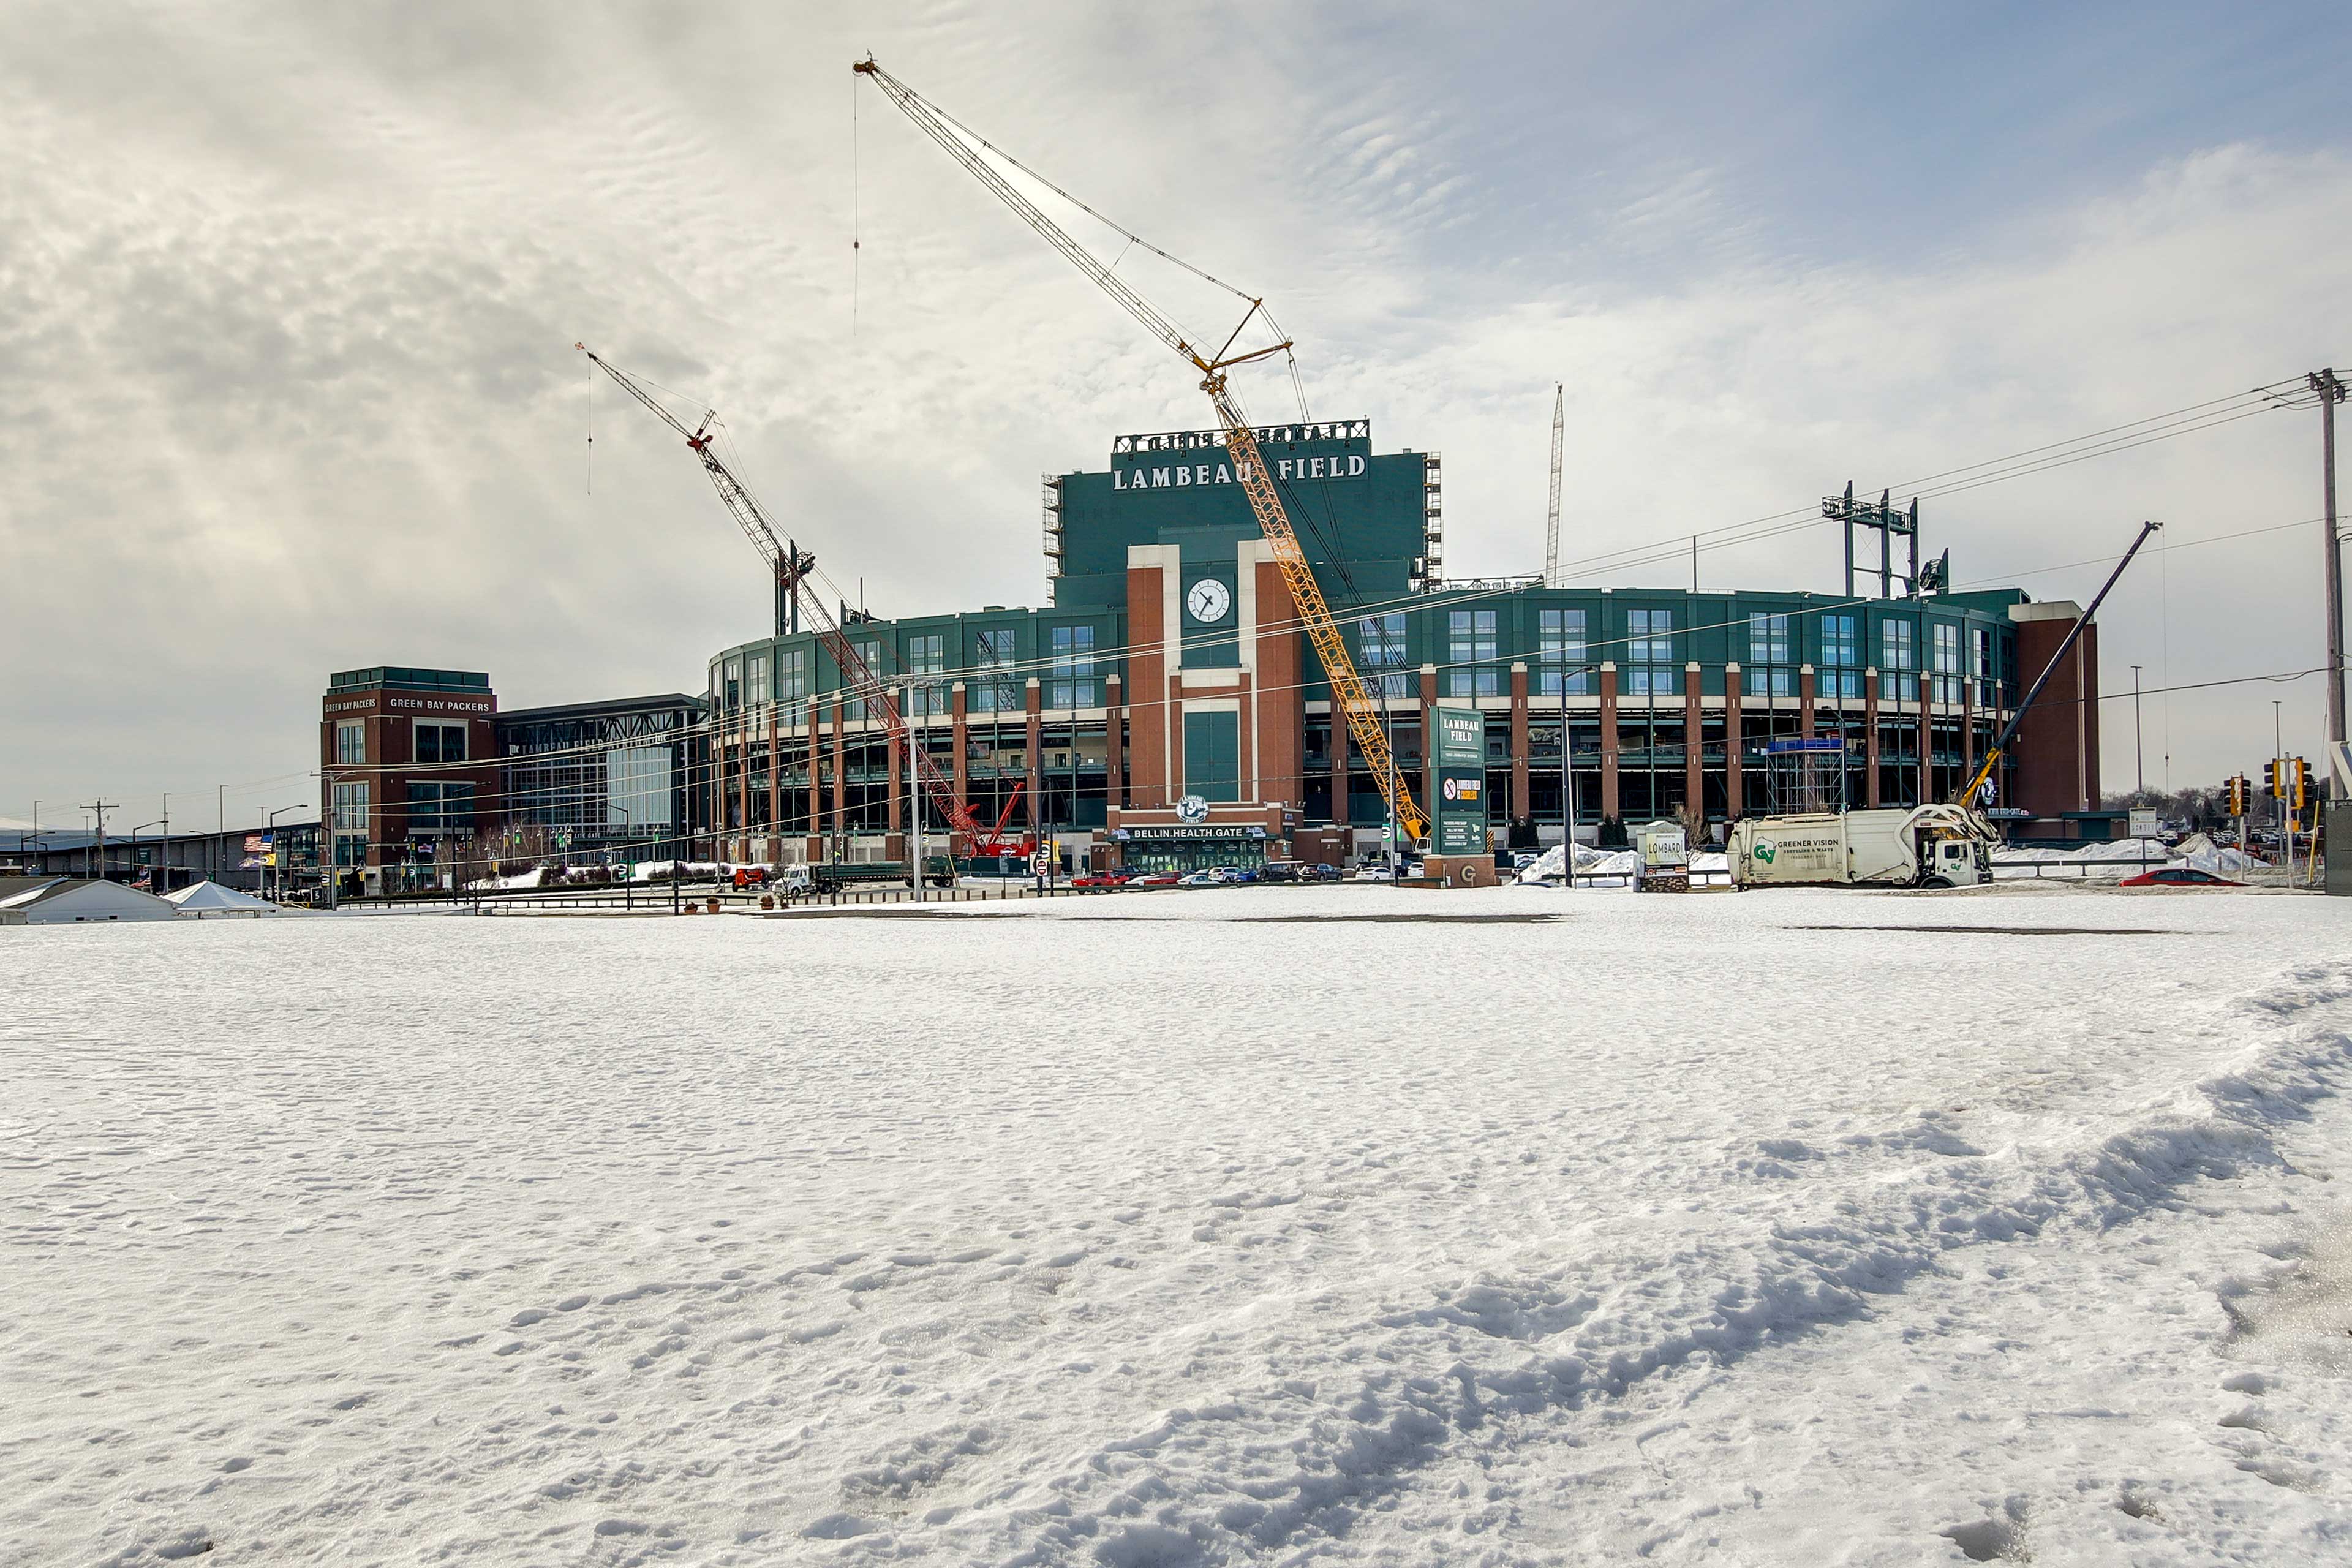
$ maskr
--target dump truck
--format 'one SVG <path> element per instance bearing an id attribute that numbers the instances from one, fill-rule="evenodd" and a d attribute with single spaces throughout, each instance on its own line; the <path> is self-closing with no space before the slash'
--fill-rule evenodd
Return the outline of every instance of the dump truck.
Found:
<path id="1" fill-rule="evenodd" d="M 1991 879 L 1990 850 L 1998 837 L 1978 814 L 1959 807 L 1934 805 L 1925 806 L 1752 817 L 1733 824 L 1727 848 L 1732 879 L 1736 887 L 1868 885 L 1911 888 L 1972 887 Z"/>

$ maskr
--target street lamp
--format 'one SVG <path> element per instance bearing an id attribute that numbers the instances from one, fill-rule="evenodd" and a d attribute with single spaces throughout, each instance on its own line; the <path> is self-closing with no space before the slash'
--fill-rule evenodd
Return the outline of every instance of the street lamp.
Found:
<path id="1" fill-rule="evenodd" d="M 276 816 L 289 812 L 306 809 L 305 805 L 299 804 L 271 810 L 267 815 L 265 838 L 270 858 L 281 862 L 276 867 L 265 867 L 266 871 L 283 872 L 283 860 L 278 850 L 274 829 Z M 271 896 L 274 900 L 284 888 L 283 874 L 268 879 L 273 886 Z"/>
<path id="2" fill-rule="evenodd" d="M 138 865 L 138 836 L 147 826 L 162 826 L 163 818 L 133 826 L 131 832 L 131 861 L 134 868 Z M 165 845 L 168 848 L 168 838 Z"/>

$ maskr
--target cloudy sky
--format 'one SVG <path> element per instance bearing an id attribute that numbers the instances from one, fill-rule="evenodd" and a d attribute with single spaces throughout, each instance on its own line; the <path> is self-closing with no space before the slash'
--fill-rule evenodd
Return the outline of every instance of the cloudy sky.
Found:
<path id="1" fill-rule="evenodd" d="M 886 614 L 1043 601 L 1037 476 L 1104 463 L 1112 434 L 1203 424 L 1193 382 L 846 68 L 866 50 L 963 121 L 1147 237 L 1266 296 L 1294 337 L 1317 411 L 1372 417 L 1379 444 L 1445 454 L 1450 570 L 1496 574 L 1539 568 L 1552 383 L 1568 387 L 1567 555 L 1579 561 L 1807 506 L 1850 478 L 1873 491 L 2351 362 L 2352 168 L 2344 76 L 2352 17 L 2342 5 L 1493 6 L 1187 5 L 121 5 L 11 0 L 0 31 L 0 816 L 55 820 L 100 792 L 141 821 L 168 790 L 202 821 L 220 784 L 233 821 L 314 797 L 316 703 L 330 670 L 384 662 L 488 669 L 506 707 L 697 688 L 707 654 L 764 628 L 761 572 L 676 441 L 590 378 L 573 340 L 723 411 L 747 470 L 778 516 Z M 1927 501 L 1927 537 L 1961 581 L 2085 599 L 2143 516 L 2171 525 L 2105 614 L 2109 690 L 2301 670 L 2322 663 L 2317 415 L 2282 410 Z M 2146 707 L 2149 782 L 2199 783 L 2267 755 L 2276 698 L 2296 750 L 2316 748 L 2323 688 L 2315 677 L 2151 699 Z M 1838 536 L 1820 526 L 1704 552 L 1702 584 L 1835 589 Z M 1122 269 L 1188 319 L 1219 320 L 1215 300 L 1133 258 Z M 2107 709 L 2107 781 L 2130 780 L 2129 704 Z M 1682 557 L 1586 580 L 1680 582 Z"/>

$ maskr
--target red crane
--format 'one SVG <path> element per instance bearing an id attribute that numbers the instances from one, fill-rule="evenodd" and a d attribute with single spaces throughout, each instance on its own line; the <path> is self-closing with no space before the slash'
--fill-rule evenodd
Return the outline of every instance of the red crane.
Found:
<path id="1" fill-rule="evenodd" d="M 994 832 L 985 828 L 958 796 L 952 785 L 915 737 L 888 690 L 845 637 L 818 595 L 801 591 L 816 561 L 814 554 L 783 544 L 751 493 L 713 450 L 714 411 L 706 411 L 698 426 L 690 428 L 628 375 L 578 342 L 574 346 L 620 387 L 677 432 L 695 453 L 728 510 L 775 574 L 781 632 L 782 605 L 795 602 L 808 617 L 815 636 L 840 669 L 845 689 L 863 702 L 868 721 L 882 725 L 892 746 L 903 748 L 911 772 L 956 837 L 962 838 L 964 853 L 976 853 L 984 841 L 995 847 L 1003 824 L 1001 818 Z"/>

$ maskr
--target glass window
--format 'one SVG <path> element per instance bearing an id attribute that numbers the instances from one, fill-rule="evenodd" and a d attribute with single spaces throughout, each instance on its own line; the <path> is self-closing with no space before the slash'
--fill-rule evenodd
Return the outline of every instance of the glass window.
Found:
<path id="1" fill-rule="evenodd" d="M 1859 618 L 1852 615 L 1826 615 L 1822 621 L 1823 677 L 1821 689 L 1823 697 L 1842 701 L 1858 701 L 1863 698 L 1860 651 Z"/>
<path id="2" fill-rule="evenodd" d="M 1063 710 L 1099 706 L 1093 652 L 1096 645 L 1096 628 L 1089 625 L 1054 626 L 1051 631 L 1052 673 L 1046 705 Z"/>
<path id="3" fill-rule="evenodd" d="M 1795 694 L 1794 672 L 1790 666 L 1790 616 L 1785 614 L 1749 614 L 1749 668 L 1744 688 L 1759 695 L 1788 697 Z"/>
<path id="4" fill-rule="evenodd" d="M 417 721 L 415 730 L 414 760 L 421 764 L 467 761 L 467 727 L 462 723 L 446 724 L 432 721 Z"/>
<path id="5" fill-rule="evenodd" d="M 976 634 L 974 667 L 980 677 L 971 689 L 969 707 L 974 712 L 1013 713 L 1024 710 L 1024 703 L 1020 682 L 990 677 L 989 672 L 1013 669 L 1017 661 L 1015 628 L 1006 627 L 983 630 Z"/>
<path id="6" fill-rule="evenodd" d="M 336 726 L 336 762 L 342 765 L 362 764 L 365 761 L 365 741 L 364 721 L 339 721 Z"/>
<path id="7" fill-rule="evenodd" d="M 1628 692 L 1637 695 L 1663 696 L 1678 694 L 1681 670 L 1674 661 L 1672 610 L 1637 610 L 1629 611 L 1627 648 Z"/>
<path id="8" fill-rule="evenodd" d="M 722 706 L 730 711 L 740 706 L 741 699 L 741 659 L 727 659 L 724 668 L 723 689 L 721 695 Z"/>
<path id="9" fill-rule="evenodd" d="M 337 832 L 364 835 L 368 829 L 369 784 L 364 783 L 348 784 L 339 783 L 332 785 L 333 830 Z"/>
<path id="10" fill-rule="evenodd" d="M 853 657 L 870 674 L 877 678 L 887 673 L 882 656 L 882 645 L 877 639 L 854 639 L 849 645 Z"/>
<path id="11" fill-rule="evenodd" d="M 1957 702 L 1961 700 L 1959 628 L 1950 623 L 1934 623 L 1931 627 L 1933 639 L 1933 700 L 1938 702 Z"/>
<path id="12" fill-rule="evenodd" d="M 811 693 L 809 671 L 809 647 L 803 646 L 781 649 L 778 700 L 785 704 L 803 702 Z"/>
<path id="13" fill-rule="evenodd" d="M 1564 694 L 1585 694 L 1591 689 L 1590 671 L 1581 668 L 1588 660 L 1585 610 L 1549 608 L 1539 610 L 1538 695 L 1554 697 Z"/>
<path id="14" fill-rule="evenodd" d="M 753 707 L 765 706 L 772 699 L 772 690 L 769 680 L 769 659 L 765 654 L 750 655 L 747 665 L 746 686 L 746 701 Z"/>
<path id="15" fill-rule="evenodd" d="M 1973 700 L 1977 706 L 1988 707 L 1992 705 L 1990 679 L 1992 660 L 1990 628 L 1975 627 L 1970 629 L 1970 660 L 1969 674 L 1974 686 Z"/>
<path id="16" fill-rule="evenodd" d="M 1491 662 L 1496 658 L 1496 612 L 1491 609 L 1449 611 L 1448 690 L 1454 697 L 1498 696 L 1499 674 Z"/>
<path id="17" fill-rule="evenodd" d="M 1402 672 L 1407 661 L 1405 616 L 1402 611 L 1362 617 L 1358 622 L 1360 658 L 1364 669 L 1375 672 L 1370 682 L 1375 695 L 1385 700 L 1403 700 L 1407 695 L 1407 676 Z"/>
<path id="18" fill-rule="evenodd" d="M 936 675 L 945 669 L 944 634 L 907 637 L 904 643 L 907 673 L 912 676 Z M 919 680 L 910 684 L 907 713 L 913 717 L 943 716 L 950 711 L 950 695 L 943 682 Z"/>
<path id="19" fill-rule="evenodd" d="M 1889 700 L 1911 700 L 1916 696 L 1916 681 L 1912 678 L 1916 669 L 1914 623 L 1908 619 L 1882 621 L 1882 646 L 1880 662 L 1883 697 Z"/>

